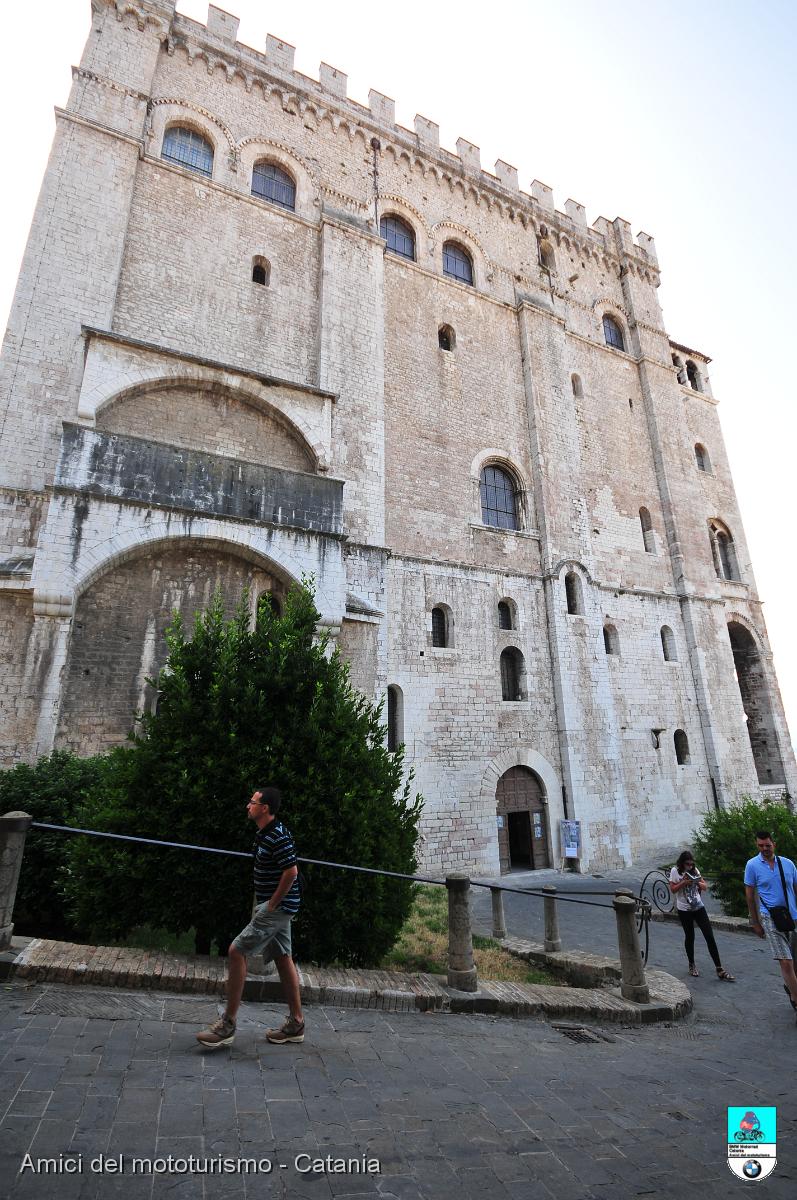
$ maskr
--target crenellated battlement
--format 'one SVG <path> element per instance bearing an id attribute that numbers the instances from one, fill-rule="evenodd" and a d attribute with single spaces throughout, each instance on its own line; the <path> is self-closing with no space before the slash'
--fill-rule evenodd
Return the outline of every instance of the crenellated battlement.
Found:
<path id="1" fill-rule="evenodd" d="M 393 143 L 394 151 L 451 183 L 467 181 L 477 201 L 481 199 L 539 232 L 540 225 L 551 226 L 559 236 L 565 236 L 599 254 L 636 260 L 640 266 L 657 273 L 658 262 L 653 238 L 641 231 L 634 241 L 628 221 L 618 218 L 612 222 L 601 216 L 589 226 L 584 205 L 568 198 L 562 211 L 556 208 L 552 188 L 538 180 L 532 180 L 528 192 L 521 189 L 517 168 L 498 158 L 491 173 L 482 167 L 479 147 L 464 138 L 457 138 L 455 153 L 440 146 L 440 125 L 424 115 L 416 114 L 413 131 L 396 123 L 395 100 L 371 88 L 366 106 L 349 97 L 347 73 L 322 61 L 316 80 L 295 70 L 295 47 L 283 39 L 268 33 L 263 51 L 237 42 L 239 18 L 211 4 L 205 26 L 175 11 L 175 0 L 92 0 L 93 8 L 115 7 L 119 21 L 129 14 L 143 27 L 148 21 L 168 22 L 167 48 L 170 54 L 180 47 L 192 61 L 204 58 L 209 72 L 221 71 L 230 80 L 240 76 L 248 92 L 264 75 L 282 89 L 285 103 L 294 103 L 302 114 L 314 108 L 317 119 L 330 118 L 336 130 L 347 124 L 351 137 L 358 128 L 368 142 L 373 135 L 379 136 L 385 150 Z"/>

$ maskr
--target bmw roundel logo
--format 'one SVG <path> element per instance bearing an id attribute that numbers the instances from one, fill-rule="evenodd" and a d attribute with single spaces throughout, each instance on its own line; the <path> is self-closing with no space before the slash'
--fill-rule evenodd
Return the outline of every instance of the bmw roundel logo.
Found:
<path id="1" fill-rule="evenodd" d="M 762 1169 L 760 1162 L 756 1160 L 748 1160 L 743 1167 L 743 1171 L 745 1176 L 750 1179 L 755 1179 L 760 1176 Z"/>

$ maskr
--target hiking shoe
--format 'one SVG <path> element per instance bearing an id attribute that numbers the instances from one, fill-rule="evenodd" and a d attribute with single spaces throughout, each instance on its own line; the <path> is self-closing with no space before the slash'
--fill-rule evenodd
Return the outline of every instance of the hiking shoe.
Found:
<path id="1" fill-rule="evenodd" d="M 196 1035 L 197 1039 L 204 1047 L 212 1049 L 228 1045 L 233 1042 L 236 1031 L 236 1022 L 224 1015 L 206 1029 Z"/>
<path id="2" fill-rule="evenodd" d="M 305 1025 L 304 1021 L 299 1022 L 290 1016 L 283 1025 L 278 1029 L 271 1029 L 266 1032 L 266 1037 L 269 1042 L 274 1044 L 293 1043 L 299 1043 L 303 1042 L 305 1034 Z"/>

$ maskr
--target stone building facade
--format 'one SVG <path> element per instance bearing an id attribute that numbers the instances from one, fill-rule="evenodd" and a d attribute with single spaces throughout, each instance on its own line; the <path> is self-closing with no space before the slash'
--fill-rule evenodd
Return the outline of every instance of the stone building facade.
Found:
<path id="1" fill-rule="evenodd" d="M 232 605 L 244 583 L 275 601 L 306 571 L 317 578 L 319 610 L 366 694 L 389 697 L 390 738 L 403 742 L 425 799 L 423 865 L 486 872 L 558 861 L 562 817 L 580 821 L 583 865 L 608 868 L 686 838 L 705 810 L 749 795 L 794 793 L 795 766 L 704 355 L 670 341 L 657 300 L 659 269 L 653 240 L 619 219 L 588 224 L 578 202 L 555 209 L 550 188 L 536 181 L 526 195 L 509 163 L 484 172 L 477 147 L 460 138 L 456 155 L 440 147 L 437 125 L 419 115 L 413 132 L 395 125 L 394 101 L 372 90 L 367 108 L 347 98 L 346 75 L 322 63 L 318 82 L 294 71 L 292 46 L 269 36 L 264 53 L 237 43 L 237 19 L 211 6 L 206 27 L 175 13 L 173 0 L 92 0 L 92 28 L 66 109 L 60 111 L 3 349 L 0 503 L 0 761 L 7 766 L 65 746 L 86 754 L 123 741 L 164 655 L 163 630 L 174 607 L 190 617 L 219 585 Z"/>

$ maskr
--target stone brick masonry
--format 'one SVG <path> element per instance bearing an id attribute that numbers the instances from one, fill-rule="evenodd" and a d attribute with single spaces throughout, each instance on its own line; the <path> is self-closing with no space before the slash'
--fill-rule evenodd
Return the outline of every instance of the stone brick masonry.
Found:
<path id="1" fill-rule="evenodd" d="M 120 742 L 162 659 L 162 631 L 174 607 L 190 618 L 218 582 L 230 604 L 245 581 L 278 597 L 305 572 L 317 577 L 319 610 L 367 695 L 390 695 L 395 728 L 424 797 L 422 866 L 498 872 L 497 785 L 507 770 L 521 768 L 544 806 L 513 807 L 503 831 L 510 861 L 531 866 L 530 819 L 549 862 L 561 857 L 558 821 L 567 816 L 581 821 L 582 866 L 605 869 L 686 839 L 706 809 L 750 795 L 794 793 L 797 775 L 708 373 L 708 356 L 669 340 L 657 299 L 659 268 L 654 241 L 620 219 L 587 224 L 584 207 L 569 199 L 559 211 L 546 184 L 520 191 L 516 170 L 503 160 L 483 171 L 478 148 L 460 138 L 456 155 L 440 147 L 436 124 L 419 115 L 413 131 L 396 126 L 393 100 L 372 90 L 367 108 L 347 98 L 345 74 L 322 64 L 319 82 L 294 71 L 292 47 L 269 36 L 264 52 L 237 43 L 237 20 L 211 5 L 206 26 L 175 13 L 173 0 L 92 0 L 89 39 L 56 133 L 4 343 L 0 379 L 3 451 L 0 463 L 0 760 L 6 767 L 63 745 L 88 753 Z M 479 482 L 490 467 L 504 471 L 514 487 L 517 530 L 485 523 Z M 213 160 L 207 174 L 163 157 L 164 138 L 176 125 L 203 139 Z M 285 173 L 296 187 L 293 208 L 253 193 L 253 168 L 264 161 Z M 379 231 L 383 216 L 403 221 L 413 249 L 409 258 L 388 250 Z M 452 244 L 472 265 L 471 283 L 443 272 L 443 247 Z M 501 656 L 515 664 L 509 698 L 503 700 Z"/>

